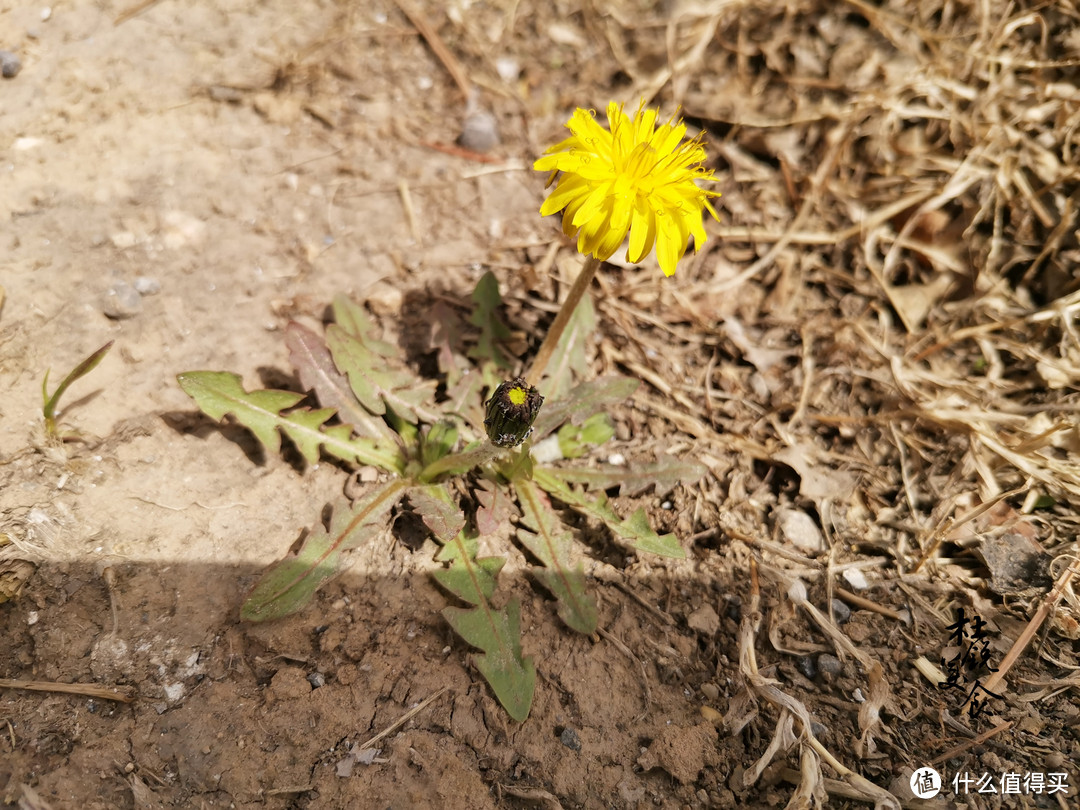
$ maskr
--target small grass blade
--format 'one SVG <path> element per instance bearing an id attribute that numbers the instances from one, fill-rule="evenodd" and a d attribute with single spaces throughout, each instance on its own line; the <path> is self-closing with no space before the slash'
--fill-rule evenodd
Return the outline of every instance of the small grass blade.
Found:
<path id="1" fill-rule="evenodd" d="M 47 388 L 49 373 L 46 372 L 42 385 L 43 413 L 47 433 L 51 436 L 56 434 L 55 412 L 61 398 L 71 384 L 92 371 L 104 358 L 115 342 L 110 341 L 80 362 L 75 368 L 71 370 L 51 396 L 48 393 Z"/>

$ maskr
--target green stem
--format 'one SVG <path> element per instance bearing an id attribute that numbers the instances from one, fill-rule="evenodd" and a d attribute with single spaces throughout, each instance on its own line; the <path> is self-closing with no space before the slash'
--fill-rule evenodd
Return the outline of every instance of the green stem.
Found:
<path id="1" fill-rule="evenodd" d="M 430 464 L 421 471 L 417 477 L 418 483 L 425 484 L 433 481 L 439 476 L 446 473 L 461 473 L 486 463 L 504 451 L 487 440 L 478 446 L 459 453 L 448 455 Z"/>
<path id="2" fill-rule="evenodd" d="M 547 365 L 559 342 L 574 312 L 587 290 L 601 262 L 593 256 L 588 256 L 584 266 L 577 277 L 544 340 L 526 377 L 526 381 L 532 386 L 537 386 L 542 378 Z"/>

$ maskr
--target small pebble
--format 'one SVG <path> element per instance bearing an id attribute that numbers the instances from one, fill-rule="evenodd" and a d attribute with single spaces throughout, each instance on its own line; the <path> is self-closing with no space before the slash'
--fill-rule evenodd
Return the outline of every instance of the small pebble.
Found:
<path id="1" fill-rule="evenodd" d="M 661 503 L 661 508 L 665 510 L 672 510 L 673 506 L 672 502 L 666 500 Z"/>
<path id="2" fill-rule="evenodd" d="M 842 572 L 843 577 L 854 590 L 864 590 L 870 586 L 864 574 L 858 569 L 848 569 Z"/>
<path id="3" fill-rule="evenodd" d="M 150 277 L 140 276 L 135 278 L 133 285 L 135 290 L 142 296 L 157 295 L 161 290 L 161 285 L 158 280 Z"/>
<path id="4" fill-rule="evenodd" d="M 808 656 L 800 656 L 796 661 L 796 669 L 808 679 L 813 680 L 817 674 L 817 668 L 812 658 Z"/>
<path id="5" fill-rule="evenodd" d="M 20 71 L 22 66 L 19 58 L 15 53 L 5 50 L 0 50 L 0 74 L 5 78 L 14 78 Z"/>
<path id="6" fill-rule="evenodd" d="M 116 320 L 126 319 L 136 316 L 142 310 L 142 300 L 135 288 L 125 282 L 117 282 L 106 292 L 102 305 L 102 310 L 105 315 Z"/>
<path id="7" fill-rule="evenodd" d="M 832 613 L 835 621 L 839 624 L 843 624 L 850 620 L 851 615 L 851 611 L 847 604 L 840 600 L 834 598 L 831 602 Z"/>
<path id="8" fill-rule="evenodd" d="M 701 684 L 700 689 L 704 697 L 710 701 L 716 701 L 719 696 L 719 689 L 714 683 L 706 682 Z"/>
<path id="9" fill-rule="evenodd" d="M 500 143 L 496 117 L 484 109 L 475 109 L 466 115 L 462 132 L 458 140 L 459 145 L 473 151 L 483 153 L 489 151 Z"/>
<path id="10" fill-rule="evenodd" d="M 573 728 L 565 727 L 560 734 L 560 742 L 566 747 L 577 752 L 581 750 L 581 742 L 578 733 Z"/>
<path id="11" fill-rule="evenodd" d="M 325 677 L 321 672 L 315 672 L 308 674 L 307 679 L 313 689 L 317 689 L 325 685 L 326 682 Z"/>
<path id="12" fill-rule="evenodd" d="M 843 668 L 842 664 L 838 658 L 828 653 L 822 653 L 817 658 L 817 666 L 822 675 L 829 677 L 833 677 L 839 675 Z"/>
<path id="13" fill-rule="evenodd" d="M 497 58 L 495 64 L 496 70 L 500 77 L 505 82 L 510 83 L 517 80 L 520 76 L 521 68 L 520 64 L 515 58 L 507 56 Z"/>
<path id="14" fill-rule="evenodd" d="M 811 730 L 814 736 L 819 739 L 825 736 L 828 732 L 827 727 L 820 723 L 812 720 L 811 723 Z"/>

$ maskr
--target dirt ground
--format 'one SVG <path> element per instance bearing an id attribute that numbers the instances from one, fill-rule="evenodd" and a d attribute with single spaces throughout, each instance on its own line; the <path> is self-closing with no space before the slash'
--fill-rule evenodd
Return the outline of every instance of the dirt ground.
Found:
<path id="1" fill-rule="evenodd" d="M 0 690 L 0 802 L 23 808 L 287 808 L 1080 807 L 1077 601 L 1068 580 L 1080 515 L 1080 466 L 1076 465 L 1077 368 L 1080 10 L 1074 3 L 849 3 L 413 2 L 424 33 L 395 2 L 73 3 L 0 5 L 0 47 L 18 55 L 22 70 L 0 81 Z M 656 529 L 678 533 L 687 561 L 589 552 L 587 567 L 604 631 L 591 639 L 562 628 L 545 594 L 521 576 L 521 551 L 508 546 L 501 598 L 520 597 L 525 651 L 538 659 L 537 697 L 526 723 L 511 722 L 438 612 L 449 599 L 430 580 L 432 541 L 414 550 L 390 533 L 354 553 L 349 570 L 296 617 L 256 626 L 238 621 L 244 592 L 346 486 L 340 467 L 266 455 L 243 428 L 203 418 L 174 380 L 179 371 L 220 368 L 241 374 L 247 386 L 295 387 L 282 334 L 290 318 L 319 319 L 336 292 L 366 304 L 392 342 L 423 347 L 433 299 L 465 301 L 485 270 L 498 276 L 516 346 L 527 360 L 578 265 L 554 223 L 537 216 L 545 181 L 530 166 L 575 108 L 643 98 L 703 129 L 724 196 L 706 248 L 666 280 L 651 259 L 638 269 L 612 259 L 595 282 L 594 370 L 643 378 L 634 400 L 616 413 L 616 450 L 638 459 L 662 451 L 706 464 L 706 478 L 671 490 L 615 500 L 621 510 L 645 506 Z M 1004 676 L 984 713 L 971 718 L 959 693 L 937 687 L 959 608 L 986 621 L 987 658 Z M 110 339 L 113 351 L 63 399 L 61 423 L 79 436 L 60 444 L 43 433 L 40 390 Z M 955 792 L 954 775 L 1064 773 L 1064 791 Z M 932 764 L 948 783 L 936 799 L 914 799 L 910 774 Z M 499 141 L 485 151 L 483 118 L 463 100 L 462 83 L 497 123 Z"/>

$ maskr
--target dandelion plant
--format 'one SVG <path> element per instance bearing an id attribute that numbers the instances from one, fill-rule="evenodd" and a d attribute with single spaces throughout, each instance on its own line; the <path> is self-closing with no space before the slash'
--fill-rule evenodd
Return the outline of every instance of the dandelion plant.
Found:
<path id="1" fill-rule="evenodd" d="M 589 378 L 582 353 L 570 349 L 571 337 L 592 326 L 592 311 L 585 294 L 597 268 L 629 236 L 628 258 L 638 262 L 655 248 L 662 270 L 671 276 L 692 234 L 696 249 L 705 241 L 702 212 L 716 214 L 708 199 L 718 193 L 698 188 L 697 181 L 713 181 L 700 138 L 684 142 L 685 124 L 673 121 L 656 127 L 657 111 L 640 109 L 632 119 L 613 103 L 607 109 L 610 131 L 602 128 L 588 111 L 578 109 L 567 124 L 572 136 L 548 150 L 534 165 L 559 181 L 540 214 L 562 213 L 564 230 L 588 259 L 525 374 L 499 382 L 516 363 L 503 343 L 510 333 L 500 318 L 501 300 L 493 274 L 484 275 L 473 294 L 473 310 L 465 320 L 443 304 L 433 308 L 433 341 L 442 380 L 424 379 L 407 364 L 396 347 L 382 341 L 364 309 L 340 295 L 333 303 L 333 320 L 321 334 L 294 321 L 284 331 L 296 375 L 308 393 L 274 390 L 246 391 L 237 375 L 221 371 L 191 371 L 177 379 L 203 412 L 218 420 L 229 414 L 275 453 L 284 434 L 310 464 L 327 454 L 345 467 L 375 466 L 383 475 L 355 500 L 333 499 L 326 524 L 315 523 L 299 548 L 265 571 L 240 608 L 244 620 L 264 621 L 292 614 L 309 604 L 319 587 L 341 570 L 351 550 L 382 537 L 392 510 L 410 509 L 424 522 L 437 546 L 431 575 L 452 601 L 441 613 L 456 633 L 478 651 L 473 662 L 511 718 L 525 720 L 535 691 L 536 664 L 522 652 L 519 602 L 498 597 L 498 578 L 506 557 L 479 557 L 479 538 L 507 529 L 531 565 L 530 574 L 553 598 L 554 614 L 573 631 L 595 633 L 600 619 L 573 530 L 564 524 L 558 504 L 605 524 L 612 540 L 638 552 L 678 558 L 686 554 L 673 534 L 657 535 L 642 508 L 627 517 L 618 514 L 607 493 L 635 494 L 653 486 L 662 494 L 677 484 L 694 482 L 705 472 L 701 465 L 665 456 L 632 466 L 590 462 L 589 455 L 615 435 L 609 409 L 633 394 L 640 381 L 623 377 Z M 538 462 L 531 448 L 550 436 L 562 452 L 558 462 Z M 565 359 L 544 379 L 550 359 L 561 352 Z M 548 401 L 536 389 L 544 380 Z"/>

